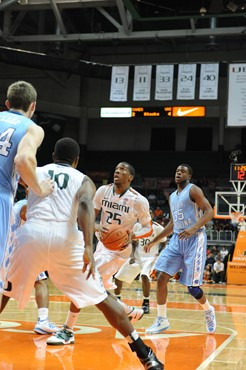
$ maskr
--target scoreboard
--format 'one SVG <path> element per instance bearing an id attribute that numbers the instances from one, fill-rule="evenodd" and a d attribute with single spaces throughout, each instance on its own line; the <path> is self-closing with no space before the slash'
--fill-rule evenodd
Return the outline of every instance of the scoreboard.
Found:
<path id="1" fill-rule="evenodd" d="M 205 106 L 163 106 L 161 107 L 105 107 L 101 108 L 100 117 L 105 118 L 120 118 L 141 117 L 204 117 L 206 114 L 205 110 Z"/>

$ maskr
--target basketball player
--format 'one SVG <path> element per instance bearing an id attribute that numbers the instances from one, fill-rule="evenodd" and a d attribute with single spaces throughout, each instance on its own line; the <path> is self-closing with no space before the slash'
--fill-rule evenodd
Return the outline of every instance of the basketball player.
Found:
<path id="1" fill-rule="evenodd" d="M 151 236 L 140 239 L 137 241 L 133 242 L 133 246 L 132 257 L 127 260 L 124 264 L 119 270 L 115 276 L 115 280 L 117 287 L 115 290 L 116 297 L 119 297 L 122 289 L 123 282 L 132 283 L 136 276 L 140 273 L 142 283 L 143 299 L 142 308 L 145 314 L 149 313 L 150 282 L 150 275 L 153 269 L 156 260 L 160 250 L 165 245 L 166 239 L 165 237 L 157 243 L 151 250 L 149 253 L 146 253 L 143 248 L 148 243 L 152 240 L 163 231 L 164 228 L 154 220 L 152 224 L 153 232 Z M 133 229 L 133 233 L 139 230 L 142 226 L 138 223 L 136 223 Z M 152 210 L 150 210 L 150 214 L 153 221 L 154 214 Z"/>
<path id="2" fill-rule="evenodd" d="M 130 185 L 135 175 L 135 171 L 133 167 L 125 161 L 117 165 L 114 174 L 114 183 L 107 185 L 103 185 L 97 189 L 94 199 L 94 207 L 96 216 L 101 212 L 100 224 L 96 223 L 95 226 L 96 234 L 99 240 L 94 255 L 96 265 L 101 276 L 106 290 L 114 289 L 117 287 L 113 282 L 113 276 L 125 262 L 131 253 L 131 245 L 130 241 L 122 251 L 111 251 L 106 248 L 100 240 L 101 236 L 101 231 L 106 231 L 111 224 L 118 224 L 127 228 L 131 232 L 135 223 L 139 221 L 141 226 L 138 232 L 130 236 L 130 239 L 140 239 L 148 236 L 152 234 L 151 218 L 149 211 L 149 205 L 148 200 L 132 188 Z M 132 323 L 141 319 L 144 314 L 144 310 L 129 306 L 119 300 L 119 303 L 122 307 Z M 80 310 L 71 301 L 70 309 L 66 321 L 73 327 L 77 320 Z"/>
<path id="3" fill-rule="evenodd" d="M 149 204 L 147 199 L 131 187 L 131 183 L 135 175 L 135 170 L 132 165 L 126 162 L 121 162 L 116 166 L 114 174 L 114 183 L 102 186 L 98 189 L 94 198 L 94 205 L 96 216 L 100 215 L 100 224 L 96 224 L 97 234 L 99 241 L 94 254 L 96 265 L 102 277 L 105 289 L 109 290 L 117 288 L 113 281 L 113 277 L 130 256 L 132 247 L 130 242 L 134 240 L 139 240 L 152 234 L 152 226 L 151 217 L 149 213 Z M 118 224 L 128 229 L 129 233 L 131 233 L 129 242 L 125 249 L 118 251 L 111 251 L 106 248 L 100 240 L 100 231 L 108 229 L 110 224 Z M 137 321 L 143 316 L 144 312 L 142 309 L 138 309 L 131 307 L 120 301 L 125 312 L 133 322 Z M 140 227 L 133 233 L 133 228 L 137 221 Z"/>
<path id="4" fill-rule="evenodd" d="M 44 135 L 43 129 L 35 124 L 31 119 L 35 110 L 37 93 L 31 84 L 24 81 L 19 81 L 10 85 L 7 92 L 6 106 L 9 111 L 0 112 L 0 214 L 1 218 L 0 237 L 0 269 L 2 265 L 6 248 L 10 225 L 10 218 L 13 199 L 16 189 L 18 178 L 17 171 L 25 183 L 38 195 L 43 197 L 53 191 L 53 181 L 47 180 L 39 184 L 35 171 L 36 165 L 36 153 L 37 149 L 43 141 Z M 1 269 L 1 279 L 2 281 L 4 272 Z M 4 285 L 1 281 L 0 286 Z"/>
<path id="5" fill-rule="evenodd" d="M 41 272 L 37 278 L 34 285 L 35 291 L 35 298 L 38 309 L 38 320 L 34 328 L 34 332 L 44 335 L 51 334 L 58 331 L 60 329 L 48 320 L 49 295 L 47 280 L 47 275 L 45 272 Z M 13 248 L 14 239 L 17 228 L 21 226 L 26 221 L 27 199 L 22 199 L 13 205 L 14 222 L 11 226 L 11 238 L 12 242 L 10 243 L 9 252 L 9 256 L 11 255 L 11 251 Z M 6 265 L 8 264 L 9 258 L 5 261 Z M 27 195 L 27 188 L 26 193 Z"/>
<path id="6" fill-rule="evenodd" d="M 27 220 L 23 226 L 17 230 L 14 249 L 12 255 L 7 275 L 8 287 L 4 292 L 1 310 L 3 310 L 9 298 L 12 297 L 18 300 L 21 308 L 24 307 L 29 298 L 36 277 L 40 271 L 48 271 L 50 278 L 56 287 L 60 290 L 79 308 L 95 305 L 101 310 L 111 325 L 117 329 L 127 340 L 131 348 L 137 355 L 145 369 L 163 369 L 163 365 L 156 357 L 152 350 L 146 346 L 132 326 L 128 318 L 121 307 L 111 296 L 107 294 L 101 282 L 99 274 L 96 269 L 92 252 L 95 217 L 92 201 L 95 193 L 95 186 L 89 178 L 75 169 L 78 163 L 79 155 L 79 146 L 73 139 L 63 138 L 56 143 L 54 151 L 54 163 L 37 169 L 38 179 L 52 178 L 55 182 L 54 192 L 43 199 L 29 190 L 27 213 Z M 75 342 L 73 332 L 66 324 L 48 344 L 70 344 Z M 81 231 L 77 228 L 77 218 Z"/>
<path id="7" fill-rule="evenodd" d="M 171 213 L 171 220 L 161 233 L 144 248 L 147 253 L 158 241 L 172 233 L 173 234 L 168 245 L 161 253 L 156 262 L 155 269 L 160 271 L 157 282 L 157 317 L 153 325 L 146 330 L 146 334 L 154 334 L 159 333 L 169 328 L 169 323 L 166 312 L 167 286 L 169 279 L 177 273 L 181 268 L 180 282 L 186 286 L 190 294 L 199 302 L 205 313 L 206 324 L 208 333 L 214 333 L 216 328 L 215 312 L 214 308 L 210 305 L 203 291 L 200 287 L 203 281 L 203 277 L 206 255 L 206 234 L 204 229 L 204 225 L 213 218 L 213 210 L 200 188 L 190 182 L 193 172 L 191 167 L 186 164 L 182 164 L 177 167 L 175 177 L 175 181 L 177 185 L 177 190 L 171 194 L 169 201 Z"/>

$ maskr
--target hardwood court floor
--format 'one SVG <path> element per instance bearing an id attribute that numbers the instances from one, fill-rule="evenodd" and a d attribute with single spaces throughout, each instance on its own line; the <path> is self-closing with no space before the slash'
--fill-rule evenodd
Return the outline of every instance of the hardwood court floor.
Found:
<path id="1" fill-rule="evenodd" d="M 165 370 L 221 369 L 246 369 L 246 286 L 205 285 L 204 289 L 211 303 L 215 306 L 217 317 L 217 329 L 214 335 L 206 334 L 203 312 L 184 287 L 177 282 L 169 284 L 169 292 L 168 315 L 170 322 L 170 329 L 162 334 L 150 336 L 144 336 L 144 329 L 151 325 L 156 315 L 155 290 L 156 282 L 151 282 L 151 311 L 149 315 L 145 315 L 135 326 L 141 336 L 153 349 L 165 364 Z M 119 333 L 112 329 L 99 311 L 94 307 L 83 309 L 80 314 L 76 327 L 76 341 L 74 345 L 62 346 L 46 346 L 47 336 L 37 335 L 32 331 L 37 317 L 37 310 L 33 297 L 24 311 L 18 310 L 16 302 L 11 300 L 0 318 L 0 332 L 1 336 L 0 353 L 0 370 L 49 370 L 141 370 L 142 366 Z M 69 305 L 67 299 L 55 288 L 50 283 L 50 320 L 60 325 L 64 323 Z M 140 306 L 142 301 L 141 282 L 135 281 L 131 286 L 125 285 L 122 296 L 127 303 Z"/>

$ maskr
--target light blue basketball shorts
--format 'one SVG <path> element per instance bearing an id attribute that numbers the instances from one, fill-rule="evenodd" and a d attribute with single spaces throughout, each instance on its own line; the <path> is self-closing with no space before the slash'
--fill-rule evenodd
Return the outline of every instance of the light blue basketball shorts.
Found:
<path id="1" fill-rule="evenodd" d="M 168 275 L 173 276 L 179 271 L 181 270 L 180 283 L 181 283 L 187 286 L 198 286 L 202 285 L 204 268 L 206 259 L 207 238 L 205 232 L 201 231 L 184 240 L 178 240 L 178 234 L 173 234 L 167 246 L 161 253 L 156 262 L 155 267 L 156 270 L 167 273 Z"/>

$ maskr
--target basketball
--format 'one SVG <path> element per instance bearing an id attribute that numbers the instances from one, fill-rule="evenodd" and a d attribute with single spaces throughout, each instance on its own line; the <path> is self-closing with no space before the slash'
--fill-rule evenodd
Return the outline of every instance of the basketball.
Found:
<path id="1" fill-rule="evenodd" d="M 129 234 L 127 233 L 127 229 L 117 224 L 111 224 L 107 232 L 102 233 L 102 238 L 101 240 L 105 247 L 110 250 L 115 251 L 120 250 L 123 246 L 127 244 L 129 238 Z"/>

